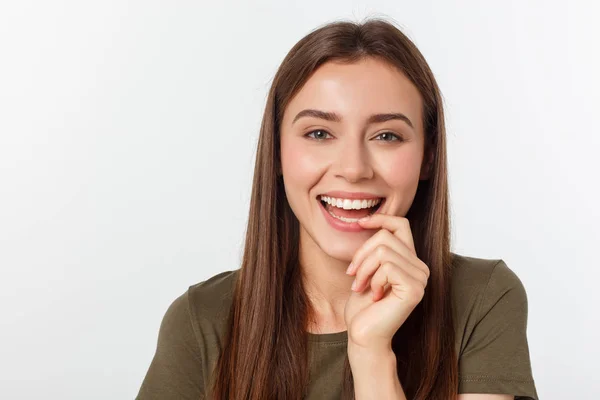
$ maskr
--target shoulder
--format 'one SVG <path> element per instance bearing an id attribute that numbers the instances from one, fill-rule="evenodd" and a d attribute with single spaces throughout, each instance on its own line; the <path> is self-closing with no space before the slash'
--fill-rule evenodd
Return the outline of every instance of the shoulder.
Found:
<path id="1" fill-rule="evenodd" d="M 222 345 L 222 338 L 231 301 L 236 271 L 226 271 L 215 275 L 206 280 L 191 286 L 171 303 L 166 312 L 161 323 L 156 351 L 138 395 L 138 399 L 197 398 L 204 398 L 205 383 L 209 382 L 209 374 L 215 364 Z"/>
<path id="2" fill-rule="evenodd" d="M 219 273 L 205 280 L 190 286 L 187 292 L 191 308 L 200 315 L 207 318 L 222 317 L 224 309 L 231 304 L 235 283 L 239 270 L 232 270 Z"/>
<path id="3" fill-rule="evenodd" d="M 216 274 L 205 280 L 190 286 L 185 295 L 188 302 L 188 306 L 193 330 L 198 340 L 206 345 L 208 341 L 217 348 L 221 348 L 221 341 L 225 334 L 226 324 L 230 309 L 232 305 L 236 279 L 240 270 L 231 270 Z"/>
<path id="4" fill-rule="evenodd" d="M 180 335 L 184 332 L 189 332 L 195 336 L 200 336 L 202 329 L 209 329 L 218 330 L 227 317 L 232 302 L 234 285 L 238 270 L 232 270 L 219 273 L 203 281 L 192 285 L 182 294 L 172 301 L 167 310 L 161 323 L 161 332 L 166 336 Z"/>
<path id="5" fill-rule="evenodd" d="M 509 268 L 505 261 L 501 259 L 488 259 L 465 256 L 453 253 L 451 288 L 454 321 L 457 335 L 457 350 L 462 351 L 468 338 L 475 328 L 484 318 L 488 319 L 487 323 L 501 323 L 502 321 L 490 321 L 496 318 L 504 318 L 505 322 L 510 318 L 519 318 L 526 321 L 527 315 L 527 296 L 525 288 L 522 282 L 515 272 Z"/>
<path id="6" fill-rule="evenodd" d="M 452 253 L 452 265 L 453 269 L 451 287 L 454 295 L 461 298 L 470 297 L 475 297 L 482 300 L 493 295 L 501 295 L 509 291 L 514 293 L 513 297 L 521 297 L 526 301 L 526 293 L 523 283 L 514 271 L 508 267 L 504 260 L 500 259 L 486 259 L 473 257 Z"/>
<path id="7" fill-rule="evenodd" d="M 459 393 L 512 393 L 518 398 L 538 399 L 531 367 L 527 336 L 527 297 L 524 286 L 519 278 L 502 259 L 486 259 L 463 256 L 453 254 L 452 300 L 455 329 L 455 345 L 459 366 Z"/>

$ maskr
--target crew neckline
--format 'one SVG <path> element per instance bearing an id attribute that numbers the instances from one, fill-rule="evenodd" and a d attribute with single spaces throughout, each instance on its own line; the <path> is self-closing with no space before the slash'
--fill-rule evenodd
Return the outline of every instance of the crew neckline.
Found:
<path id="1" fill-rule="evenodd" d="M 343 331 L 330 333 L 316 334 L 318 333 L 307 332 L 308 336 L 308 340 L 311 342 L 320 343 L 347 343 L 348 338 L 347 334 L 347 330 Z"/>

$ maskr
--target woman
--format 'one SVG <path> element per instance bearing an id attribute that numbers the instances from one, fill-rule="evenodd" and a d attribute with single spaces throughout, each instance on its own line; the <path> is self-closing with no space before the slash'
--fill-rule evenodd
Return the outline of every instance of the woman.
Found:
<path id="1" fill-rule="evenodd" d="M 531 371 L 526 334 L 527 299 L 523 284 L 502 260 L 479 259 L 451 254 L 444 118 L 441 95 L 432 73 L 417 47 L 393 25 L 384 20 L 372 19 L 361 24 L 338 21 L 318 28 L 299 41 L 282 62 L 270 89 L 260 133 L 242 268 L 224 272 L 193 286 L 173 303 L 162 321 L 156 353 L 137 398 L 142 399 L 453 399 L 465 400 L 538 399 Z"/>

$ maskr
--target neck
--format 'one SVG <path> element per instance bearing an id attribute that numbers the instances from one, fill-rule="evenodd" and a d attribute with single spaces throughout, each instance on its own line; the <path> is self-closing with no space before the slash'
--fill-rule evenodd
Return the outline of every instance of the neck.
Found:
<path id="1" fill-rule="evenodd" d="M 350 286 L 355 277 L 347 276 L 345 272 L 351 260 L 340 260 L 329 256 L 316 244 L 304 229 L 300 228 L 299 257 L 300 267 L 302 271 L 303 283 L 312 308 L 314 319 L 309 325 L 309 331 L 319 333 L 325 333 L 341 331 L 346 329 L 344 321 L 344 311 L 345 305 L 351 293 Z"/>

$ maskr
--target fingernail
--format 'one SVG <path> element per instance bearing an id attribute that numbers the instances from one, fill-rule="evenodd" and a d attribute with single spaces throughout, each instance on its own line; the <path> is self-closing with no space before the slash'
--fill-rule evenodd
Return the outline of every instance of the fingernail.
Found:
<path id="1" fill-rule="evenodd" d="M 355 290 L 357 286 L 356 278 L 352 283 L 351 290 Z"/>
<path id="2" fill-rule="evenodd" d="M 353 263 L 350 263 L 346 271 L 346 274 L 350 274 L 351 271 L 353 267 Z"/>

